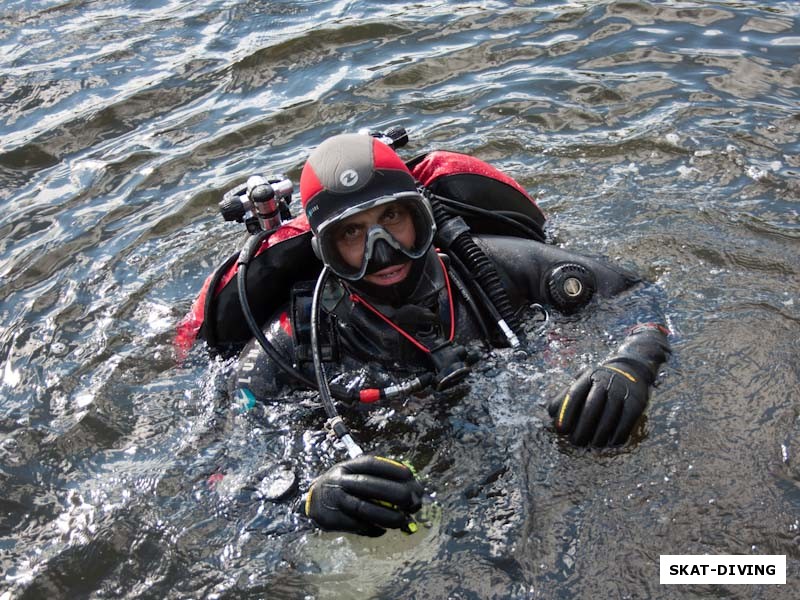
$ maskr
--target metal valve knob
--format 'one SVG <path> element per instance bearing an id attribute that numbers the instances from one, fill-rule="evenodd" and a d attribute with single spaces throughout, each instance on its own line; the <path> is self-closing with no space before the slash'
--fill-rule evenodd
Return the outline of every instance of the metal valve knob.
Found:
<path id="1" fill-rule="evenodd" d="M 547 280 L 547 289 L 551 300 L 554 306 L 563 312 L 570 312 L 585 305 L 591 300 L 596 288 L 594 277 L 590 271 L 581 265 L 573 263 L 566 263 L 558 266 L 551 271 Z"/>

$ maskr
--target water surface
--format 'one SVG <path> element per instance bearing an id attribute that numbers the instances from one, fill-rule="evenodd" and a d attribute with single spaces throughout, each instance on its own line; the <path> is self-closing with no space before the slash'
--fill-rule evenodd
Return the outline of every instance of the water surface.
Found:
<path id="1" fill-rule="evenodd" d="M 800 465 L 799 276 L 800 120 L 800 12 L 794 2 L 468 2 L 72 0 L 4 2 L 0 10 L 0 463 L 0 598 L 550 598 L 706 596 L 784 598 L 792 587 L 662 588 L 657 580 L 660 554 L 786 554 L 788 583 L 800 575 Z M 675 334 L 675 350 L 635 442 L 621 451 L 593 452 L 569 448 L 549 432 L 543 403 L 583 367 L 602 358 L 619 339 L 600 314 L 553 324 L 528 361 L 500 352 L 487 358 L 465 398 L 436 404 L 425 398 L 354 419 L 376 451 L 418 458 L 440 510 L 429 529 L 411 538 L 392 533 L 378 540 L 288 531 L 260 516 L 265 502 L 241 490 L 264 477 L 264 465 L 283 459 L 280 432 L 269 431 L 269 415 L 242 415 L 216 393 L 214 374 L 225 367 L 198 354 L 177 366 L 171 345 L 173 332 L 212 267 L 239 247 L 242 230 L 219 219 L 215 206 L 224 191 L 255 172 L 285 172 L 297 182 L 307 152 L 332 133 L 405 125 L 413 138 L 405 156 L 437 148 L 467 152 L 506 170 L 534 194 L 549 218 L 553 242 L 632 267 L 652 281 Z M 310 418 L 308 444 L 319 444 L 321 424 Z M 624 313 L 625 304 L 597 310 Z M 404 410 L 416 419 L 402 428 Z"/>

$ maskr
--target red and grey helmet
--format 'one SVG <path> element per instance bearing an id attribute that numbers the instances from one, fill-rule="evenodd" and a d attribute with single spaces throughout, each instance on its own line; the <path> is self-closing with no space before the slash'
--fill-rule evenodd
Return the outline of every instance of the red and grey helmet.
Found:
<path id="1" fill-rule="evenodd" d="M 380 240 L 410 259 L 415 260 L 425 255 L 432 243 L 435 231 L 435 225 L 429 202 L 419 193 L 415 179 L 401 158 L 387 145 L 370 136 L 361 134 L 343 134 L 328 139 L 312 152 L 303 169 L 300 182 L 302 204 L 314 234 L 313 244 L 315 252 L 332 271 L 343 278 L 354 281 L 361 279 L 367 271 L 368 264 Z M 341 224 L 350 217 L 368 209 L 395 202 L 401 204 L 412 216 L 415 233 L 415 238 L 410 248 L 402 245 L 385 229 L 379 225 L 373 226 L 365 237 L 364 257 L 360 265 L 354 266 L 345 262 L 338 250 L 336 240 Z"/>

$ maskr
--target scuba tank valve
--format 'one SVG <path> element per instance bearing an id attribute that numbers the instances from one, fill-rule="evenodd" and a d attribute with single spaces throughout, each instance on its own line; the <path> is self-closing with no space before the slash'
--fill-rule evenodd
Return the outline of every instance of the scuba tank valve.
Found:
<path id="1" fill-rule="evenodd" d="M 385 131 L 379 131 L 367 129 L 361 129 L 358 133 L 372 136 L 395 150 L 404 146 L 409 142 L 409 137 L 406 129 L 401 126 L 394 126 Z"/>
<path id="2" fill-rule="evenodd" d="M 268 230 L 276 229 L 282 224 L 281 202 L 286 202 L 286 198 L 290 199 L 293 191 L 292 182 L 287 178 L 269 181 L 260 176 L 251 176 L 247 181 L 247 197 L 254 208 L 263 229 Z"/>
<path id="3" fill-rule="evenodd" d="M 262 230 L 273 230 L 280 226 L 283 218 L 287 218 L 291 216 L 288 211 L 288 206 L 294 189 L 293 182 L 283 175 L 274 175 L 267 177 L 256 175 L 250 177 L 245 183 L 238 185 L 226 192 L 219 204 L 219 209 L 225 221 L 244 222 L 248 230 L 252 234 Z"/>

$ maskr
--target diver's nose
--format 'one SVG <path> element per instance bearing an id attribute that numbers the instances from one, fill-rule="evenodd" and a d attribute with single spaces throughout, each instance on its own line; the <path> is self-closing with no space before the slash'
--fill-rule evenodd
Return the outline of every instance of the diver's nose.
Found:
<path id="1" fill-rule="evenodd" d="M 371 269 L 378 270 L 392 265 L 396 258 L 396 251 L 390 246 L 386 240 L 380 239 L 375 242 L 373 247 L 371 256 L 369 260 Z"/>

